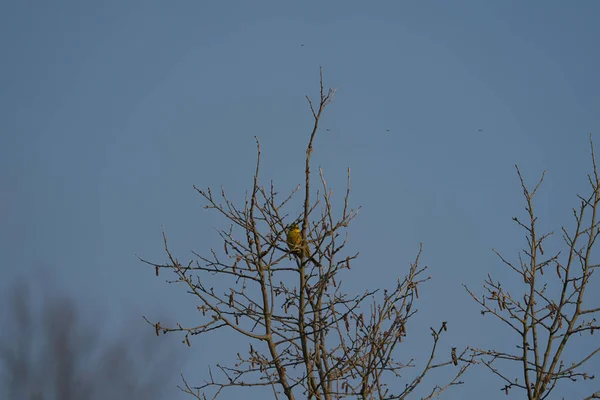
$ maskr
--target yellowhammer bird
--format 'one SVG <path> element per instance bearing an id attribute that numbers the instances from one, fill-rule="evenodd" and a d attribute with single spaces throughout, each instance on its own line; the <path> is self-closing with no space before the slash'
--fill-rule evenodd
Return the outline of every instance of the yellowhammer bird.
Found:
<path id="1" fill-rule="evenodd" d="M 308 257 L 310 253 L 310 250 L 307 243 L 303 240 L 301 231 L 297 223 L 294 223 L 288 228 L 286 241 L 291 252 L 295 255 L 300 257 L 303 253 L 304 257 Z"/>

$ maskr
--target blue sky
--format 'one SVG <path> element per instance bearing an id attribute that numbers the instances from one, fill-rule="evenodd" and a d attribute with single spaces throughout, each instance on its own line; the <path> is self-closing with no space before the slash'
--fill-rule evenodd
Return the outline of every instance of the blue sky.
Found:
<path id="1" fill-rule="evenodd" d="M 493 257 L 492 247 L 514 257 L 525 239 L 510 218 L 523 213 L 522 195 L 513 165 L 519 165 L 528 183 L 534 183 L 544 169 L 548 174 L 537 205 L 542 227 L 553 230 L 570 221 L 570 208 L 577 205 L 576 193 L 584 191 L 590 165 L 588 136 L 599 132 L 600 87 L 597 19 L 600 4 L 592 1 L 498 2 L 466 1 L 440 2 L 276 2 L 132 1 L 3 2 L 0 6 L 0 211 L 1 291 L 7 289 L 19 275 L 35 279 L 43 268 L 84 308 L 103 307 L 109 325 L 141 324 L 141 314 L 194 322 L 194 301 L 138 261 L 135 254 L 158 261 L 164 260 L 160 234 L 164 225 L 173 249 L 182 259 L 220 244 L 213 227 L 224 227 L 225 221 L 207 209 L 191 186 L 225 188 L 232 198 L 241 202 L 254 172 L 256 134 L 262 145 L 264 183 L 272 179 L 283 194 L 302 182 L 304 149 L 312 124 L 304 95 L 317 96 L 319 66 L 323 67 L 325 84 L 339 89 L 322 122 L 314 157 L 341 201 L 348 166 L 352 171 L 352 204 L 363 208 L 350 230 L 350 245 L 362 254 L 345 281 L 350 292 L 384 286 L 403 274 L 421 242 L 432 279 L 424 289 L 415 323 L 415 349 L 426 348 L 428 327 L 447 319 L 451 328 L 444 345 L 512 343 L 500 326 L 481 315 L 460 284 L 478 289 L 488 272 L 508 281 L 515 278 Z M 190 381 L 200 381 L 207 366 L 234 356 L 223 351 L 228 335 L 195 340 L 182 367 Z M 486 394 L 486 398 L 505 398 L 499 381 L 479 370 L 466 376 L 467 384 L 442 398 L 455 399 Z M 301 204 L 298 197 L 288 211 L 298 214 Z M 587 393 L 572 386 L 569 393 L 577 398 Z M 598 304 L 597 290 L 589 292 L 590 302 Z M 587 369 L 600 371 L 598 358 Z"/>

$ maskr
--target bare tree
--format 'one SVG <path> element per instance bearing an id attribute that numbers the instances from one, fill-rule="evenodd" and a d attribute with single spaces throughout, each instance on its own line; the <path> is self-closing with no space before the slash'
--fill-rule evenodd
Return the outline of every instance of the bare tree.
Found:
<path id="1" fill-rule="evenodd" d="M 210 255 L 192 254 L 196 257 L 182 263 L 170 250 L 163 230 L 164 245 L 168 261 L 164 263 L 144 262 L 154 267 L 158 276 L 160 269 L 170 270 L 177 277 L 173 282 L 182 285 L 199 303 L 202 320 L 196 326 L 169 325 L 147 321 L 155 327 L 156 334 L 178 331 L 184 334 L 184 341 L 189 346 L 191 337 L 222 329 L 231 329 L 249 342 L 247 354 L 239 354 L 235 366 L 217 365 L 217 373 L 210 370 L 203 384 L 192 386 L 184 379 L 181 389 L 199 399 L 216 398 L 226 387 L 270 387 L 275 398 L 337 399 L 351 397 L 366 399 L 403 399 L 408 397 L 432 370 L 442 367 L 456 368 L 446 383 L 428 388 L 425 398 L 433 398 L 448 388 L 463 383 L 458 379 L 472 363 L 465 349 L 459 352 L 447 350 L 444 362 L 435 360 L 440 337 L 447 329 L 446 321 L 430 331 L 433 344 L 420 364 L 411 359 L 399 360 L 398 351 L 407 332 L 409 320 L 417 312 L 415 304 L 421 284 L 430 279 L 424 275 L 427 268 L 419 264 L 420 251 L 404 277 L 388 290 L 369 290 L 353 296 L 342 289 L 341 279 L 349 270 L 358 253 L 346 253 L 347 228 L 359 211 L 349 206 L 350 184 L 350 169 L 346 189 L 338 211 L 334 211 L 333 195 L 326 182 L 323 171 L 319 169 L 319 190 L 313 190 L 311 157 L 321 119 L 336 90 L 324 88 L 321 72 L 319 101 L 314 103 L 306 96 L 314 121 L 306 149 L 304 184 L 282 199 L 272 182 L 266 187 L 259 182 L 261 148 L 257 138 L 257 161 L 251 189 L 240 208 L 221 189 L 220 198 L 210 190 L 195 189 L 207 202 L 205 208 L 216 210 L 229 222 L 229 228 L 218 231 L 223 243 L 222 250 L 210 249 Z M 301 226 L 301 237 L 309 247 L 308 251 L 289 250 L 285 235 L 294 222 Z M 304 204 L 300 215 L 291 215 L 284 210 L 290 201 L 299 191 Z"/>
<path id="2" fill-rule="evenodd" d="M 33 295 L 28 284 L 22 283 L 13 285 L 13 293 L 3 302 L 11 307 L 1 331 L 0 352 L 0 399 L 60 400 L 149 399 L 172 398 L 168 393 L 169 383 L 176 377 L 172 374 L 176 359 L 166 353 L 165 343 L 159 346 L 149 341 L 156 338 L 136 330 L 124 331 L 122 336 L 115 340 L 102 340 L 102 324 L 97 316 L 90 320 L 79 310 L 74 299 L 47 291 L 41 299 L 39 308 L 32 300 Z"/>
<path id="3" fill-rule="evenodd" d="M 600 232 L 598 218 L 600 199 L 600 184 L 593 144 L 590 137 L 593 171 L 588 177 L 591 193 L 586 196 L 578 196 L 580 203 L 578 208 L 572 210 L 575 222 L 574 229 L 561 228 L 564 248 L 552 254 L 544 255 L 544 245 L 554 232 L 540 232 L 533 200 L 544 178 L 544 173 L 532 191 L 526 185 L 518 167 L 517 171 L 525 199 L 527 216 L 526 222 L 516 217 L 512 218 L 526 233 L 527 244 L 518 257 L 518 262 L 510 261 L 495 250 L 502 263 L 522 280 L 523 292 L 512 293 L 499 281 L 495 281 L 490 274 L 483 285 L 485 294 L 480 297 L 465 286 L 472 298 L 483 307 L 482 314 L 492 314 L 510 328 L 514 335 L 517 350 L 513 352 L 477 349 L 475 351 L 489 371 L 501 379 L 507 395 L 510 389 L 522 389 L 530 400 L 546 399 L 561 382 L 593 379 L 594 376 L 582 370 L 583 365 L 600 351 L 597 341 L 586 354 L 576 359 L 568 356 L 568 345 L 581 338 L 583 334 L 593 334 L 600 326 L 595 317 L 600 311 L 600 307 L 591 305 L 584 301 L 592 288 L 592 276 L 598 265 L 592 262 L 592 251 Z M 515 370 L 509 368 L 510 364 L 519 366 L 521 372 L 517 378 L 513 374 Z M 590 395 L 587 399 L 600 398 L 600 390 Z"/>

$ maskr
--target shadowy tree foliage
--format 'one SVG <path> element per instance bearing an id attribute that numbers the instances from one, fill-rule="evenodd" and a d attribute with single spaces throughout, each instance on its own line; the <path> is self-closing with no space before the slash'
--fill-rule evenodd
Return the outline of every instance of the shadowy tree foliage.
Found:
<path id="1" fill-rule="evenodd" d="M 172 398 L 166 395 L 174 377 L 172 372 L 176 359 L 164 352 L 166 343 L 158 347 L 150 334 L 133 330 L 122 334 L 118 339 L 111 341 L 100 341 L 102 326 L 97 316 L 88 320 L 74 299 L 64 296 L 58 298 L 47 292 L 42 298 L 39 307 L 32 301 L 32 294 L 27 283 L 13 285 L 14 290 L 4 303 L 10 306 L 9 314 L 3 320 L 0 342 L 0 398 L 10 400 L 103 400 L 108 399 L 123 400 L 142 399 L 146 400 Z"/>
<path id="2" fill-rule="evenodd" d="M 165 232 L 163 236 L 167 262 L 159 263 L 142 260 L 156 269 L 156 275 L 162 269 L 169 270 L 176 278 L 172 282 L 180 285 L 196 299 L 199 321 L 195 326 L 169 325 L 147 321 L 155 327 L 156 333 L 181 332 L 189 347 L 192 337 L 223 329 L 232 330 L 249 343 L 246 354 L 238 353 L 235 365 L 217 365 L 217 371 L 210 369 L 202 383 L 193 386 L 184 378 L 181 389 L 199 399 L 216 398 L 226 387 L 269 387 L 275 398 L 339 399 L 346 398 L 377 399 L 403 399 L 409 397 L 433 369 L 448 367 L 447 382 L 419 390 L 428 400 L 460 382 L 460 377 L 473 362 L 467 350 L 448 349 L 440 361 L 438 345 L 440 338 L 448 328 L 446 321 L 426 332 L 431 334 L 431 348 L 422 350 L 423 360 L 406 359 L 400 350 L 404 339 L 411 331 L 408 323 L 417 311 L 416 302 L 423 283 L 429 279 L 419 261 L 421 250 L 402 278 L 386 290 L 369 290 L 355 295 L 344 291 L 341 278 L 352 273 L 351 267 L 358 254 L 347 249 L 348 227 L 359 212 L 350 206 L 350 170 L 344 197 L 336 201 L 325 179 L 323 171 L 319 170 L 318 191 L 312 179 L 312 154 L 323 113 L 336 91 L 324 88 L 321 73 L 319 101 L 315 103 L 307 96 L 314 123 L 309 135 L 304 166 L 304 183 L 287 196 L 280 197 L 273 182 L 264 187 L 260 179 L 261 148 L 257 138 L 257 161 L 252 184 L 243 204 L 237 206 L 222 189 L 219 196 L 210 189 L 202 190 L 194 187 L 207 203 L 205 207 L 221 214 L 230 226 L 218 231 L 223 244 L 221 249 L 212 249 L 206 254 L 195 253 L 191 260 L 182 261 L 170 251 Z M 286 242 L 286 231 L 297 222 L 309 251 L 290 251 Z M 301 196 L 303 207 L 300 215 L 290 215 L 289 202 L 295 196 Z"/>
<path id="3" fill-rule="evenodd" d="M 510 328 L 516 349 L 513 353 L 492 349 L 474 349 L 476 353 L 490 372 L 502 380 L 507 396 L 512 389 L 520 389 L 531 400 L 546 399 L 561 382 L 576 382 L 580 380 L 595 379 L 594 375 L 583 369 L 584 365 L 600 351 L 599 341 L 589 341 L 583 346 L 589 350 L 578 358 L 572 356 L 573 345 L 584 340 L 584 335 L 593 335 L 600 327 L 596 318 L 600 312 L 600 304 L 590 305 L 590 294 L 597 293 L 598 286 L 592 286 L 592 277 L 599 264 L 592 262 L 592 253 L 600 231 L 600 179 L 596 163 L 593 144 L 590 140 L 593 171 L 588 176 L 590 190 L 587 195 L 579 196 L 579 206 L 573 209 L 574 226 L 570 228 L 561 227 L 563 248 L 551 254 L 545 254 L 544 245 L 554 232 L 541 232 L 538 226 L 539 222 L 534 209 L 534 198 L 544 178 L 544 173 L 532 191 L 526 185 L 517 166 L 517 172 L 523 191 L 527 215 L 524 221 L 514 216 L 513 220 L 526 232 L 526 246 L 514 261 L 506 258 L 494 250 L 502 262 L 522 284 L 521 288 L 512 292 L 506 288 L 513 286 L 510 282 L 494 280 L 490 273 L 484 284 L 484 294 L 480 297 L 465 286 L 472 298 L 483 307 L 481 313 L 493 315 Z M 600 398 L 599 390 L 585 399 Z"/>

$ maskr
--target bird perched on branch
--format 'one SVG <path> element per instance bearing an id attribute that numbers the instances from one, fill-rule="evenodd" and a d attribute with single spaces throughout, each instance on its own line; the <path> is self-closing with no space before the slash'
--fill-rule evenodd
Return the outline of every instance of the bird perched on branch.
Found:
<path id="1" fill-rule="evenodd" d="M 308 257 L 310 253 L 310 250 L 306 241 L 302 238 L 302 234 L 300 229 L 297 223 L 294 223 L 289 226 L 287 233 L 287 237 L 286 240 L 291 253 L 298 257 L 305 256 L 303 257 Z"/>

